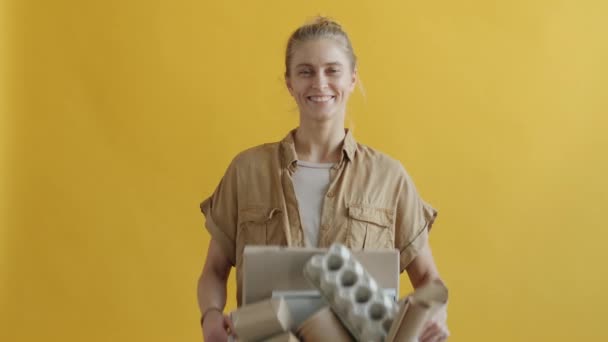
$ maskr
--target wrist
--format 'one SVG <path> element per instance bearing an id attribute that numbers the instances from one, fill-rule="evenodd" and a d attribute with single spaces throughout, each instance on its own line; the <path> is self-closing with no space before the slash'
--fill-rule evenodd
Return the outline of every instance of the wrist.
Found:
<path id="1" fill-rule="evenodd" d="M 217 307 L 212 307 L 214 306 L 207 308 L 202 314 L 200 321 L 201 328 L 203 326 L 205 318 L 210 314 L 214 312 L 216 312 L 223 316 L 223 310 Z"/>

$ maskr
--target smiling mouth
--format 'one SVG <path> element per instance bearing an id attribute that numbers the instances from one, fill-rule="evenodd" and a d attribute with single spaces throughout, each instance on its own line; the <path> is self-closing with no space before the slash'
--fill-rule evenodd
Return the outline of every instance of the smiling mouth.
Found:
<path id="1" fill-rule="evenodd" d="M 313 102 L 320 103 L 328 102 L 334 99 L 335 97 L 336 96 L 326 95 L 324 96 L 308 96 L 307 98 L 308 100 Z"/>

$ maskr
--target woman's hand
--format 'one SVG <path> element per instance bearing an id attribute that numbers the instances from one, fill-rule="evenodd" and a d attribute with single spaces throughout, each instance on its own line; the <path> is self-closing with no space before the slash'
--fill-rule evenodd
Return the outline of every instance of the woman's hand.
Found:
<path id="1" fill-rule="evenodd" d="M 226 342 L 230 333 L 234 331 L 231 319 L 218 311 L 210 311 L 205 317 L 202 325 L 203 333 L 203 337 L 205 342 Z"/>
<path id="2" fill-rule="evenodd" d="M 440 279 L 432 254 L 428 241 L 416 257 L 410 262 L 406 268 L 409 277 L 412 284 L 415 289 L 422 287 L 430 281 Z M 428 342 L 445 341 L 449 335 L 449 331 L 447 327 L 447 305 L 443 305 L 436 314 L 427 321 L 419 337 L 419 341 L 424 342 Z"/>
<path id="3" fill-rule="evenodd" d="M 433 317 L 426 322 L 421 334 L 419 337 L 419 342 L 442 342 L 446 340 L 449 335 L 449 331 L 447 327 L 447 307 L 445 304 Z"/>

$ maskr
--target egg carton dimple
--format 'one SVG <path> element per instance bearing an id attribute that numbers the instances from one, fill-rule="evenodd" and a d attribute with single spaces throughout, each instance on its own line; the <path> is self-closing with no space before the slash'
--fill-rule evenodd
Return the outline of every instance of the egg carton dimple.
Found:
<path id="1" fill-rule="evenodd" d="M 304 269 L 304 274 L 313 285 L 318 288 L 338 317 L 355 338 L 360 341 L 384 341 L 389 331 L 398 308 L 392 298 L 384 293 L 377 283 L 354 257 L 348 248 L 340 244 L 332 244 L 326 254 L 313 256 L 306 265 Z"/>

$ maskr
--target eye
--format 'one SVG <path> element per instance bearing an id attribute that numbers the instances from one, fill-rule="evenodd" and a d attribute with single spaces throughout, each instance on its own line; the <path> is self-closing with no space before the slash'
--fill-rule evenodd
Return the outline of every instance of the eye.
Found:
<path id="1" fill-rule="evenodd" d="M 298 74 L 304 76 L 308 76 L 312 74 L 312 71 L 308 69 L 303 69 L 298 72 Z"/>
<path id="2" fill-rule="evenodd" d="M 335 68 L 329 68 L 327 72 L 330 74 L 337 74 L 341 71 L 339 69 Z"/>

